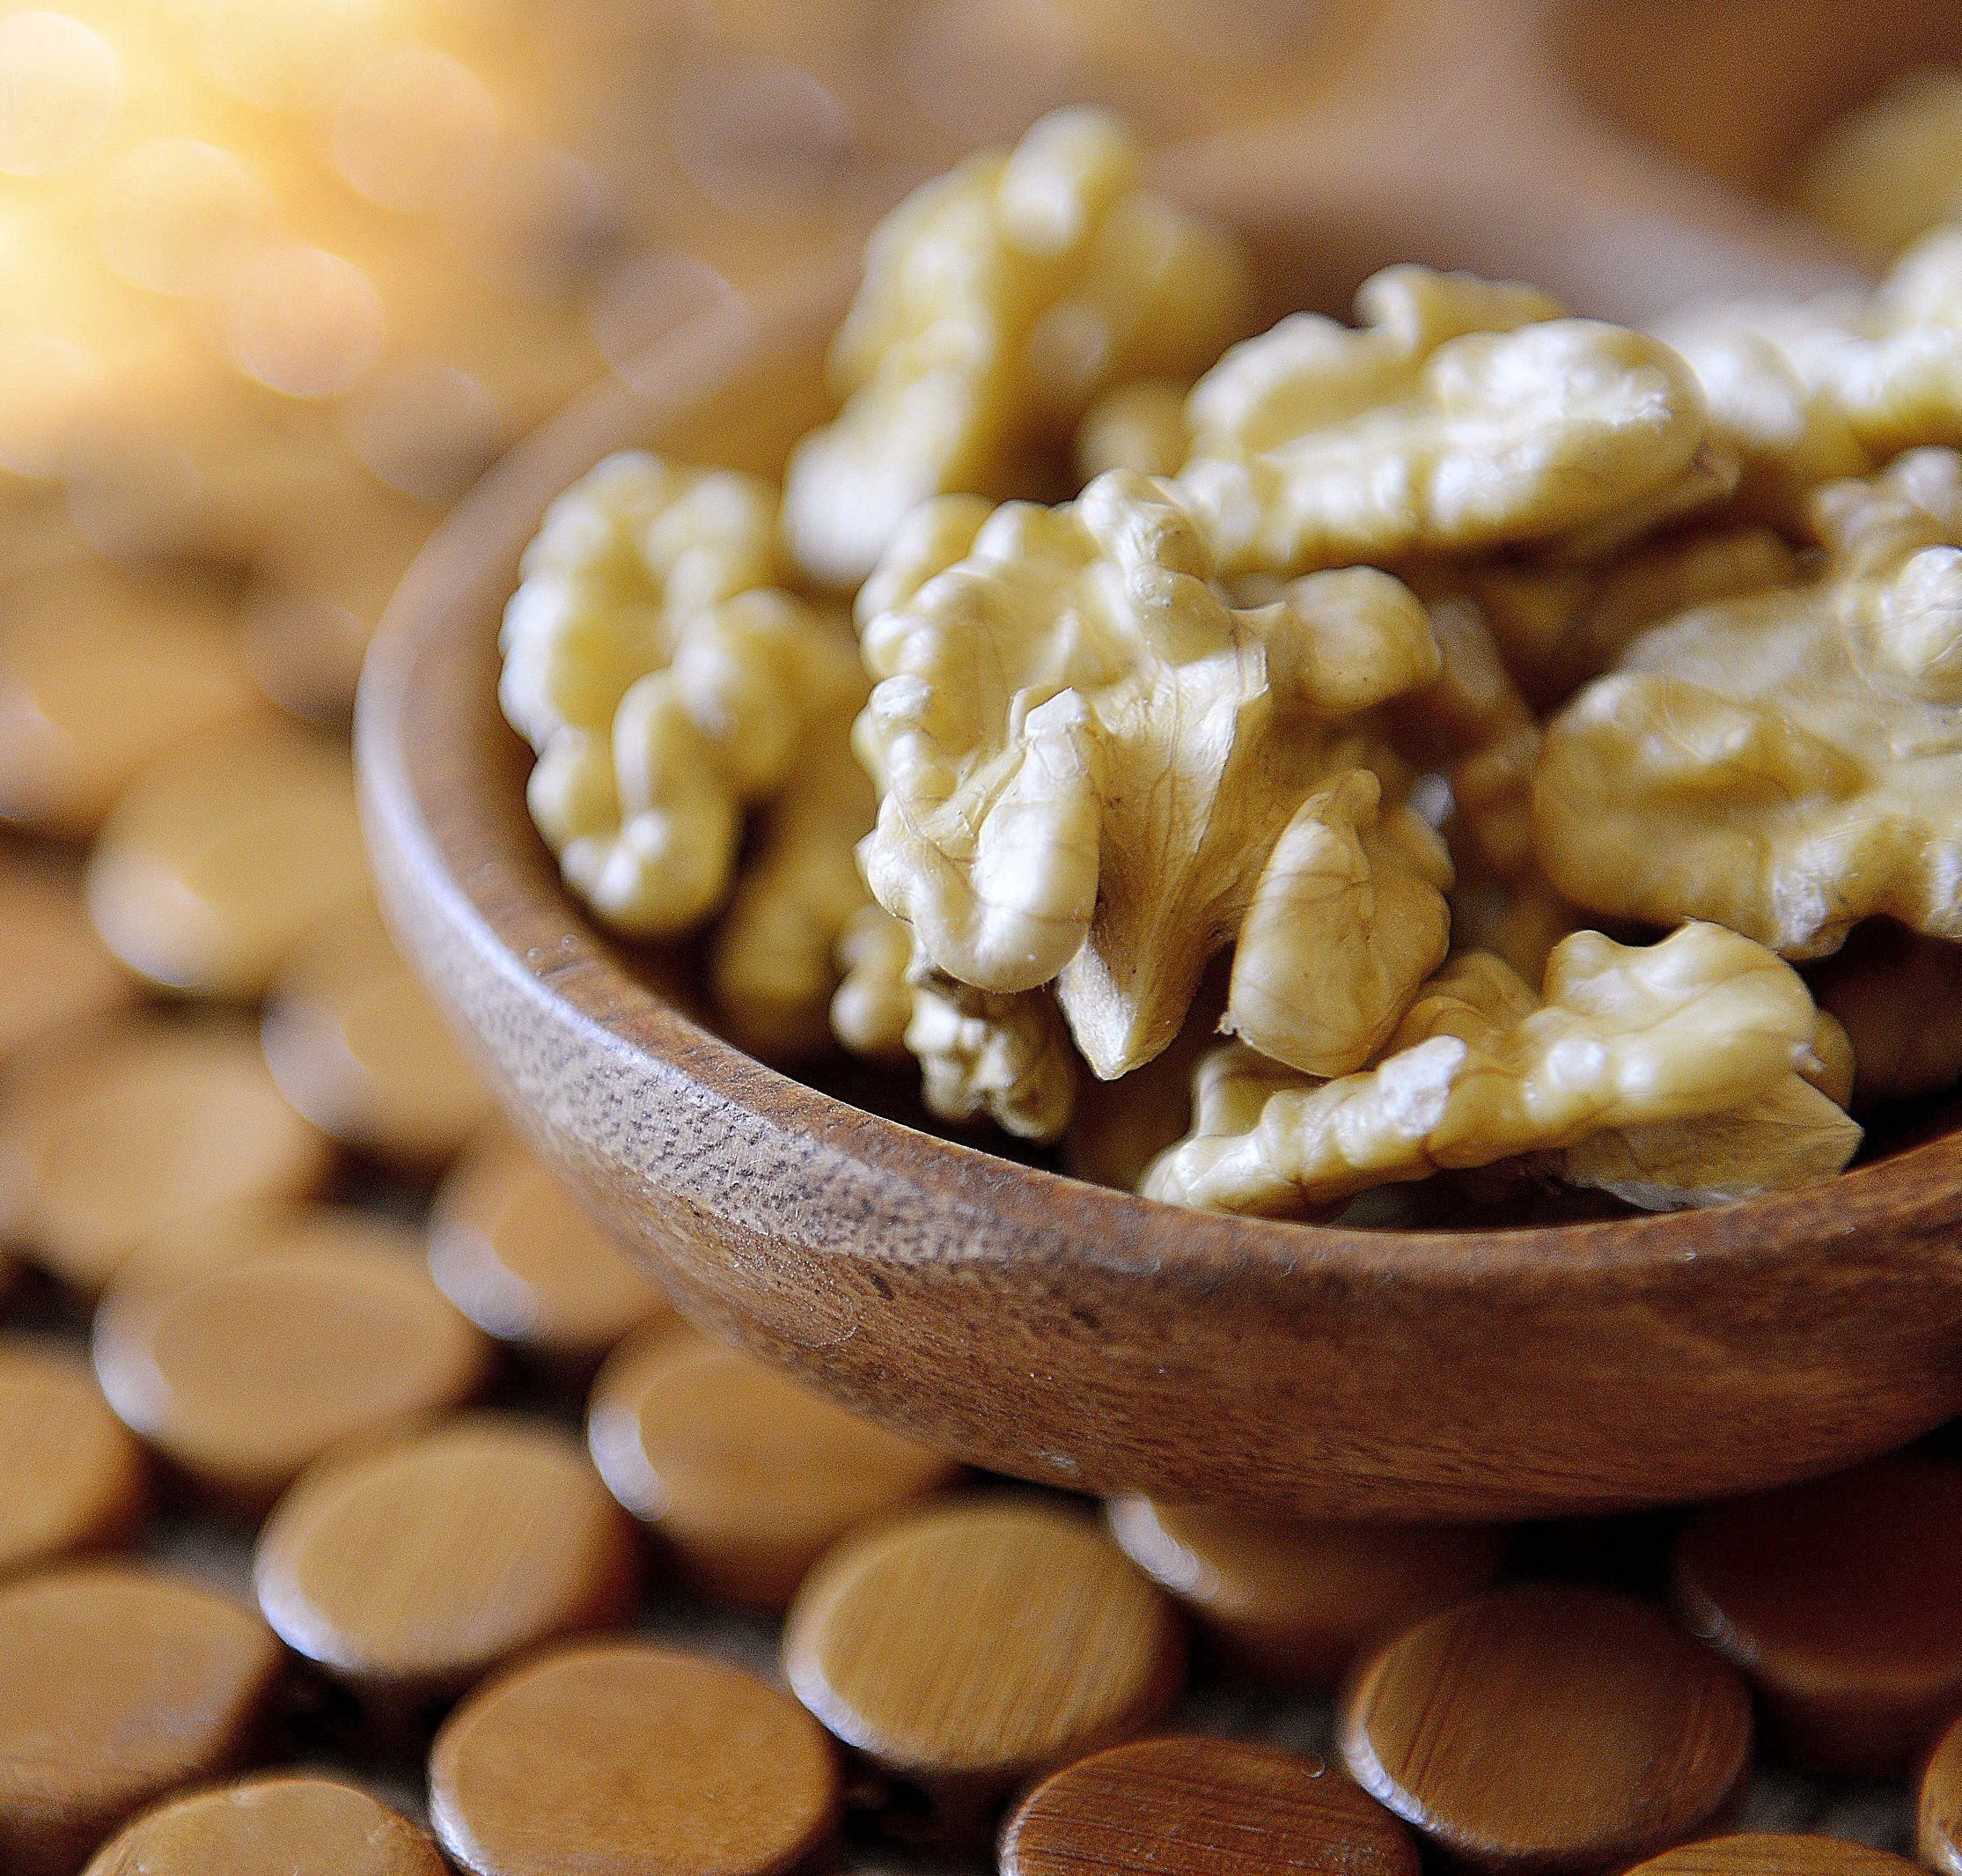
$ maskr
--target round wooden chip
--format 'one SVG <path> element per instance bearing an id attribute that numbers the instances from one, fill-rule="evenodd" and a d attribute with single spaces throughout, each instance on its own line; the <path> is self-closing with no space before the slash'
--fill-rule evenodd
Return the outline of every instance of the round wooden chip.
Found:
<path id="1" fill-rule="evenodd" d="M 131 1253 L 151 1234 L 207 1211 L 241 1202 L 303 1198 L 320 1189 L 332 1171 L 332 1147 L 284 1099 L 266 1069 L 249 1026 L 235 1020 L 133 1015 L 70 1032 L 20 1063 L 0 1103 L 0 1158 L 11 1159 L 19 1186 L 20 1232 L 33 1255 L 63 1280 L 92 1292 L 105 1285 Z"/>
<path id="2" fill-rule="evenodd" d="M 840 1797 L 834 1753 L 820 1729 L 793 1702 L 754 1677 L 721 1663 L 651 1645 L 621 1641 L 570 1645 L 513 1669 L 470 1696 L 438 1733 L 429 1765 L 431 1820 L 447 1853 L 474 1876 L 781 1876 L 800 1866 L 833 1836 Z"/>
<path id="3" fill-rule="evenodd" d="M 455 1039 L 371 909 L 364 908 L 330 923 L 305 944 L 277 978 L 261 1025 L 265 1054 L 275 1078 L 295 1107 L 334 1138 L 413 1173 L 437 1170 L 448 1163 L 489 1116 L 489 1098 Z"/>
<path id="4" fill-rule="evenodd" d="M 114 1547 L 131 1535 L 141 1522 L 146 1493 L 143 1451 L 106 1405 L 85 1364 L 61 1349 L 22 1337 L 0 1338 L 0 1575 L 11 1575 L 71 1552 Z"/>
<path id="5" fill-rule="evenodd" d="M 1905 1769 L 1962 1703 L 1962 1466 L 1904 1454 L 1821 1480 L 1709 1508 L 1693 1515 L 1679 1538 L 1673 1561 L 1677 1598 L 1691 1626 L 1740 1666 L 1753 1681 L 1786 1747 L 1805 1764 L 1838 1771 L 1883 1774 Z"/>
<path id="6" fill-rule="evenodd" d="M 1922 1862 L 1946 1876 L 1962 1876 L 1962 1717 L 1958 1717 L 1942 1736 L 1930 1756 L 1921 1782 L 1918 1811 L 1918 1845 Z"/>
<path id="7" fill-rule="evenodd" d="M 261 1511 L 303 1468 L 342 1442 L 463 1402 L 487 1372 L 488 1344 L 437 1291 L 419 1260 L 386 1250 L 320 1247 L 254 1256 L 173 1287 L 119 1289 L 97 1313 L 94 1362 L 104 1392 L 121 1418 L 210 1495 L 237 1511 Z"/>
<path id="8" fill-rule="evenodd" d="M 243 1750 L 275 1682 L 282 1657 L 278 1644 L 254 1613 L 188 1583 L 118 1564 L 64 1567 L 0 1588 L 0 1865 L 13 1876 L 67 1876 L 123 1818 L 174 1787 L 224 1771 Z"/>
<path id="9" fill-rule="evenodd" d="M 956 1464 L 839 1407 L 755 1359 L 678 1325 L 639 1336 L 609 1360 L 595 1386 L 589 1423 L 589 1445 L 614 1496 L 665 1538 L 683 1571 L 704 1592 L 723 1600 L 766 1608 L 785 1607 L 814 1563 L 848 1530 L 951 1479 Z"/>
<path id="10" fill-rule="evenodd" d="M 321 1461 L 283 1497 L 261 1534 L 254 1577 L 261 1608 L 274 1630 L 297 1652 L 369 1691 L 436 1695 L 466 1686 L 507 1656 L 560 1634 L 619 1621 L 630 1607 L 636 1585 L 638 1542 L 631 1523 L 607 1497 L 575 1438 L 547 1424 L 503 1415 L 478 1415 Z"/>
<path id="11" fill-rule="evenodd" d="M 883 1764 L 928 1784 L 937 1779 L 1002 1788 L 1136 1732 L 1165 1710 L 1179 1687 L 1183 1644 L 1172 1608 L 1086 1517 L 1049 1503 L 1006 1498 L 930 1505 L 901 1512 L 846 1538 L 808 1576 L 791 1609 L 783 1646 L 790 1686 L 835 1734 Z"/>
<path id="12" fill-rule="evenodd" d="M 422 1254 L 422 1235 L 413 1225 L 378 1211 L 335 1203 L 286 1204 L 245 1203 L 189 1218 L 148 1237 L 118 1269 L 113 1289 L 120 1295 L 141 1289 L 153 1292 L 176 1287 L 223 1269 L 269 1254 L 291 1252 L 386 1253 L 412 1262 Z"/>
<path id="13" fill-rule="evenodd" d="M 1001 1876 L 1128 1876 L 1142 1870 L 1172 1876 L 1418 1876 L 1415 1844 L 1397 1820 L 1343 1776 L 1314 1759 L 1240 1741 L 1179 1737 L 1132 1742 L 1096 1754 L 1052 1776 L 1024 1801 L 1003 1832 L 1000 1859 Z"/>
<path id="14" fill-rule="evenodd" d="M 77 880 L 64 869 L 0 849 L 0 957 L 7 961 L 0 975 L 0 1062 L 68 1024 L 106 1014 L 128 1000 L 135 986 L 128 972 L 103 945 L 91 926 Z"/>
<path id="15" fill-rule="evenodd" d="M 92 1859 L 84 1876 L 443 1876 L 445 1865 L 429 1836 L 406 1818 L 365 1792 L 332 1778 L 276 1773 L 170 1799 L 131 1823 Z"/>
<path id="16" fill-rule="evenodd" d="M 1135 1563 L 1196 1613 L 1234 1663 L 1282 1686 L 1333 1686 L 1358 1650 L 1486 1585 L 1496 1573 L 1505 1547 L 1505 1534 L 1491 1527 L 1365 1527 L 1164 1505 L 1135 1495 L 1112 1499 L 1106 1511 L 1113 1535 Z"/>
<path id="17" fill-rule="evenodd" d="M 1452 1855 L 1487 1869 L 1576 1870 L 1634 1859 L 1681 1839 L 1717 1812 L 1748 1766 L 1752 1729 L 1748 1696 L 1734 1674 L 1649 1605 L 1606 1589 L 1526 1584 L 1494 1590 L 1434 1616 L 1390 1643 L 1360 1668 L 1344 1696 L 1338 1731 L 1343 1757 L 1358 1783 Z"/>
<path id="18" fill-rule="evenodd" d="M 662 1293 L 558 1179 L 521 1144 L 496 1132 L 466 1155 L 440 1188 L 430 1226 L 429 1260 L 433 1277 L 455 1305 L 486 1333 L 552 1362 L 586 1372 L 626 1335 L 644 1323 L 673 1316 Z"/>
<path id="19" fill-rule="evenodd" d="M 347 750 L 335 740 L 297 726 L 270 722 L 239 729 L 165 755 L 132 784 L 107 822 L 90 862 L 87 894 L 95 924 L 107 944 L 131 968 L 160 985 L 216 997 L 259 999 L 303 939 L 367 896 L 366 872 Z"/>
<path id="20" fill-rule="evenodd" d="M 1678 1846 L 1639 1865 L 1628 1876 L 1915 1876 L 1915 1865 L 1898 1856 L 1848 1840 L 1812 1835 L 1753 1832 L 1708 1838 Z"/>

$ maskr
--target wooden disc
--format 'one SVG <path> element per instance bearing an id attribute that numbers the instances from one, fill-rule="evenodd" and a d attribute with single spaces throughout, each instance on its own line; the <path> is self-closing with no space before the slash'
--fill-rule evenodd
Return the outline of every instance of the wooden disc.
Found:
<path id="1" fill-rule="evenodd" d="M 267 1070 L 250 1026 L 225 1019 L 187 1020 L 135 1014 L 70 1032 L 20 1063 L 0 1100 L 0 1159 L 11 1159 L 18 1183 L 22 1239 L 54 1274 L 89 1292 L 101 1289 L 128 1256 L 152 1233 L 209 1210 L 245 1201 L 304 1198 L 320 1189 L 333 1169 L 331 1144 L 285 1100 Z"/>
<path id="2" fill-rule="evenodd" d="M 347 751 L 328 737 L 280 722 L 243 727 L 175 752 L 150 767 L 127 791 L 107 821 L 90 862 L 87 893 L 93 922 L 107 944 L 132 969 L 162 986 L 217 997 L 257 1000 L 304 938 L 366 897 L 366 874 Z"/>
<path id="3" fill-rule="evenodd" d="M 1485 1869 L 1588 1869 L 1649 1854 L 1690 1834 L 1729 1798 L 1747 1769 L 1751 1739 L 1750 1703 L 1737 1676 L 1649 1605 L 1608 1590 L 1557 1584 L 1500 1587 L 1429 1618 L 1386 1645 L 1358 1670 L 1343 1699 L 1338 1731 L 1342 1755 L 1357 1783 L 1451 1854 Z"/>
<path id="4" fill-rule="evenodd" d="M 188 1583 L 119 1564 L 63 1567 L 0 1588 L 0 1865 L 13 1876 L 67 1876 L 107 1833 L 138 1808 L 177 1786 L 221 1773 L 243 1752 L 277 1676 L 282 1651 L 255 1613 Z"/>
<path id="5" fill-rule="evenodd" d="M 496 1131 L 467 1153 L 440 1188 L 430 1226 L 428 1255 L 432 1275 L 454 1304 L 486 1333 L 555 1363 L 587 1372 L 623 1337 L 644 1323 L 674 1317 L 663 1294 L 559 1180 L 519 1143 Z"/>
<path id="6" fill-rule="evenodd" d="M 1106 1511 L 1114 1537 L 1140 1568 L 1195 1612 L 1232 1662 L 1280 1685 L 1308 1688 L 1334 1685 L 1358 1650 L 1486 1585 L 1496 1572 L 1505 1548 L 1505 1534 L 1491 1527 L 1381 1527 L 1320 1523 L 1166 1505 L 1135 1495 L 1112 1499 Z"/>
<path id="7" fill-rule="evenodd" d="M 289 1646 L 361 1688 L 383 1693 L 437 1694 L 465 1687 L 506 1657 L 554 1637 L 622 1619 L 634 1598 L 638 1552 L 633 1525 L 606 1495 L 576 1438 L 544 1423 L 486 1413 L 322 1460 L 288 1491 L 263 1528 L 254 1573 L 262 1613 Z"/>
<path id="8" fill-rule="evenodd" d="M 92 835 L 125 788 L 145 767 L 175 747 L 263 708 L 243 666 L 223 600 L 153 580 L 137 585 L 83 559 L 0 592 L 0 817 L 68 837 Z"/>
<path id="9" fill-rule="evenodd" d="M 677 1325 L 638 1336 L 610 1359 L 595 1386 L 589 1423 L 590 1446 L 602 1475 L 618 1500 L 662 1534 L 685 1574 L 707 1594 L 746 1607 L 785 1607 L 814 1563 L 844 1534 L 871 1518 L 948 1482 L 957 1464 L 839 1407 L 757 1360 Z"/>
<path id="10" fill-rule="evenodd" d="M 346 1144 L 412 1173 L 437 1171 L 451 1161 L 489 1116 L 490 1102 L 482 1084 L 415 975 L 393 946 L 371 908 L 364 907 L 324 926 L 292 957 L 275 984 L 261 1028 L 265 1052 L 275 1078 L 295 1107 L 327 1134 Z"/>
<path id="11" fill-rule="evenodd" d="M 65 1350 L 26 1337 L 0 1337 L 0 1577 L 32 1569 L 68 1553 L 114 1547 L 132 1534 L 141 1521 L 146 1499 L 143 1451 L 105 1403 L 85 1364 Z"/>
<path id="12" fill-rule="evenodd" d="M 234 1510 L 259 1512 L 311 1463 L 343 1441 L 461 1403 L 474 1393 L 487 1372 L 488 1344 L 430 1284 L 420 1260 L 386 1251 L 320 1247 L 251 1257 L 177 1286 L 115 1291 L 99 1310 L 94 1330 L 95 1370 L 111 1405 L 124 1422 L 211 1496 Z"/>
<path id="13" fill-rule="evenodd" d="M 808 1860 L 834 1834 L 839 1798 L 835 1755 L 822 1732 L 794 1703 L 755 1677 L 714 1660 L 626 1640 L 569 1645 L 509 1671 L 468 1697 L 438 1733 L 429 1765 L 431 1821 L 448 1855 L 477 1876 L 783 1876 Z"/>
<path id="14" fill-rule="evenodd" d="M 321 1777 L 275 1773 L 169 1799 L 128 1826 L 90 1862 L 84 1876 L 442 1876 L 445 1866 L 429 1836 L 394 1810 L 352 1785 Z"/>
<path id="15" fill-rule="evenodd" d="M 1179 1687 L 1183 1643 L 1171 1606 L 1086 1517 L 1049 1503 L 1008 1499 L 937 1504 L 904 1512 L 845 1539 L 808 1576 L 791 1609 L 783 1646 L 791 1688 L 834 1733 L 878 1762 L 923 1782 L 956 1781 L 999 1789 L 1129 1735 L 1163 1712 Z"/>
<path id="16" fill-rule="evenodd" d="M 1958 1717 L 1941 1737 L 1929 1760 L 1920 1784 L 1918 1813 L 1918 1846 L 1922 1863 L 1946 1876 L 1962 1876 L 1962 1717 Z"/>
<path id="17" fill-rule="evenodd" d="M 106 1014 L 128 1000 L 135 986 L 128 972 L 103 945 L 90 923 L 77 883 L 65 869 L 0 849 L 0 957 L 7 961 L 0 975 L 0 1062 L 64 1026 Z"/>
<path id="18" fill-rule="evenodd" d="M 316 1203 L 298 1205 L 247 1203 L 231 1206 L 181 1221 L 148 1237 L 118 1269 L 113 1288 L 119 1294 L 140 1289 L 152 1292 L 174 1288 L 224 1268 L 275 1254 L 320 1250 L 392 1254 L 411 1261 L 421 1254 L 421 1235 L 413 1225 L 383 1213 L 343 1204 Z"/>
<path id="19" fill-rule="evenodd" d="M 1023 1802 L 1003 1832 L 1000 1858 L 1001 1876 L 1128 1876 L 1143 1870 L 1159 1876 L 1295 1876 L 1295 1872 L 1322 1872 L 1322 1876 L 1417 1876 L 1418 1860 L 1412 1839 L 1393 1816 L 1346 1778 L 1315 1759 L 1241 1741 L 1177 1736 L 1132 1742 L 1090 1756 L 1050 1777 Z"/>
<path id="20" fill-rule="evenodd" d="M 1962 1466 L 1900 1455 L 1823 1480 L 1705 1509 L 1692 1517 L 1679 1537 L 1672 1564 L 1678 1600 L 1691 1626 L 1745 1669 L 1788 1749 L 1804 1764 L 1838 1771 L 1883 1774 L 1905 1769 L 1962 1703 Z"/>
<path id="21" fill-rule="evenodd" d="M 1750 1832 L 1708 1838 L 1677 1846 L 1637 1865 L 1633 1876 L 1916 1876 L 1916 1866 L 1901 1857 L 1850 1841 L 1818 1835 Z"/>

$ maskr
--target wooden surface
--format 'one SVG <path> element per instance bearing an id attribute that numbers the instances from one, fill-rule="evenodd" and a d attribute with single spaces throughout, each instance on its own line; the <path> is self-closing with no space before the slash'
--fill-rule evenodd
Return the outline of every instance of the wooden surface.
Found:
<path id="1" fill-rule="evenodd" d="M 657 1531 L 686 1581 L 716 1600 L 765 1610 L 786 1607 L 811 1567 L 840 1536 L 870 1519 L 949 1482 L 956 1463 L 844 1409 L 752 1357 L 679 1327 L 648 1332 L 615 1352 L 595 1383 L 589 1418 L 591 1452 L 614 1497 Z"/>
<path id="2" fill-rule="evenodd" d="M 47 1572 L 0 1589 L 0 1865 L 12 1876 L 67 1876 L 124 1816 L 174 1788 L 224 1772 L 244 1750 L 262 1714 L 280 1666 L 279 1645 L 254 1613 L 190 1583 L 107 1563 Z"/>
<path id="3" fill-rule="evenodd" d="M 1451 1855 L 1488 1871 L 1580 1871 L 1627 1863 L 1687 1836 L 1716 1813 L 1739 1784 L 1748 1767 L 1753 1725 L 1742 1681 L 1650 1605 L 1597 1587 L 1526 1585 L 1493 1590 L 1407 1630 L 1359 1668 L 1341 1703 L 1338 1733 L 1343 1760 L 1359 1784 Z"/>
<path id="4" fill-rule="evenodd" d="M 1918 1797 L 1917 1840 L 1921 1861 L 1944 1876 L 1962 1876 L 1962 1717 L 1957 1718 L 1937 1742 L 1922 1773 Z"/>
<path id="5" fill-rule="evenodd" d="M 249 1515 L 261 1512 L 304 1468 L 339 1443 L 454 1406 L 469 1398 L 487 1377 L 489 1345 L 435 1288 L 421 1262 L 385 1248 L 321 1246 L 268 1253 L 224 1265 L 184 1284 L 119 1291 L 99 1311 L 93 1333 L 97 1379 L 120 1417 L 219 1505 Z"/>
<path id="6" fill-rule="evenodd" d="M 1775 1832 L 1751 1832 L 1708 1838 L 1673 1848 L 1639 1865 L 1628 1876 L 1914 1876 L 1915 1865 L 1906 1858 L 1863 1844 L 1826 1836 Z"/>
<path id="7" fill-rule="evenodd" d="M 1833 1772 L 1898 1775 L 1907 1771 L 1962 1703 L 1962 1465 L 1904 1454 L 1821 1481 L 1702 1511 L 1686 1525 L 1672 1555 L 1676 1599 L 1686 1621 L 1748 1674 L 1783 1745 L 1799 1763 Z"/>
<path id="8" fill-rule="evenodd" d="M 838 1738 L 920 1786 L 955 1820 L 969 1803 L 1138 1731 L 1165 1711 L 1177 1694 L 1183 1666 L 1182 1640 L 1169 1605 L 1087 1517 L 1054 1504 L 1009 1499 L 933 1504 L 903 1512 L 855 1533 L 829 1553 L 806 1579 L 790 1613 L 783 1639 L 783 1669 L 796 1693 Z"/>
<path id="9" fill-rule="evenodd" d="M 618 1641 L 574 1645 L 536 1659 L 482 1687 L 456 1710 L 437 1737 L 429 1769 L 431 1821 L 449 1856 L 474 1876 L 783 1876 L 809 1863 L 833 1836 L 840 1798 L 834 1752 L 819 1728 L 788 1697 L 738 1668 L 650 1645 Z"/>
<path id="10" fill-rule="evenodd" d="M 355 1786 L 318 1777 L 276 1773 L 175 1798 L 134 1821 L 92 1859 L 84 1876 L 444 1876 L 445 1864 L 427 1835 L 400 1814 Z"/>
<path id="11" fill-rule="evenodd" d="M 1418 1860 L 1412 1839 L 1394 1818 L 1340 1773 L 1313 1758 L 1238 1741 L 1177 1736 L 1135 1742 L 1096 1754 L 1050 1777 L 1021 1804 L 1003 1832 L 1001 1876 L 1417 1876 Z"/>
<path id="12" fill-rule="evenodd" d="M 254 1584 L 264 1616 L 290 1647 L 370 1695 L 397 1701 L 454 1694 L 516 1652 L 575 1630 L 606 1627 L 625 1616 L 636 1593 L 639 1547 L 631 1523 L 606 1494 L 576 1440 L 555 1427 L 513 1416 L 471 1415 L 431 1430 L 323 1460 L 287 1492 L 262 1530 L 254 1561 Z"/>
<path id="13" fill-rule="evenodd" d="M 486 482 L 411 573 L 368 667 L 358 728 L 368 830 L 386 903 L 408 951 L 466 1028 L 506 1110 L 658 1273 L 684 1313 L 910 1433 L 988 1466 L 1062 1484 L 1330 1517 L 1481 1519 L 1747 1490 L 1880 1451 L 1962 1409 L 1962 1142 L 1944 1136 L 1831 1183 L 1714 1211 L 1489 1234 L 1372 1232 L 1196 1217 L 1064 1181 L 880 1120 L 761 1067 L 682 1015 L 628 953 L 599 938 L 562 890 L 523 809 L 524 752 L 495 707 L 496 621 L 545 504 L 600 456 L 628 441 L 774 473 L 789 442 L 825 409 L 816 363 L 845 291 L 839 282 L 790 294 L 754 321 L 716 315 L 687 328 L 636 372 L 637 388 L 584 402 Z M 1400 9 L 1346 72 L 1339 107 L 1308 125 L 1251 129 L 1168 158 L 1165 175 L 1248 232 L 1273 309 L 1337 298 L 1372 264 L 1407 257 L 1525 273 L 1611 315 L 1744 284 L 1804 291 L 1848 276 L 1843 263 L 1771 212 L 1584 128 L 1555 88 L 1534 79 L 1535 9 L 1479 4 Z"/>
<path id="14" fill-rule="evenodd" d="M 26 1336 L 0 1337 L 0 1578 L 33 1569 L 69 1553 L 114 1548 L 136 1531 L 147 1507 L 147 1484 L 143 1451 L 104 1403 L 85 1362 L 66 1350 Z"/>
<path id="15" fill-rule="evenodd" d="M 1505 1550 L 1505 1534 L 1484 1526 L 1368 1526 L 1312 1523 L 1194 1507 L 1162 1506 L 1134 1495 L 1113 1500 L 1106 1513 L 1114 1537 L 1140 1568 L 1192 1609 L 1235 1667 L 1282 1687 L 1332 1687 L 1359 1650 L 1486 1585 L 1497 1572 Z"/>

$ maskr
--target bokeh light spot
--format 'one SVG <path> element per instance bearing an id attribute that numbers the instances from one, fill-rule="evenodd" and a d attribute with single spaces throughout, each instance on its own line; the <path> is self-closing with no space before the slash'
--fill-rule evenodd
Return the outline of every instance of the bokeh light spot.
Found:
<path id="1" fill-rule="evenodd" d="M 264 236 L 275 216 L 271 194 L 246 166 L 227 150 L 190 138 L 169 137 L 140 143 L 120 157 L 101 180 L 97 201 L 97 239 L 104 260 L 114 271 L 134 284 L 166 295 L 193 297 L 220 291 Z"/>
<path id="2" fill-rule="evenodd" d="M 360 69 L 342 97 L 334 121 L 334 151 L 340 171 L 357 191 L 383 206 L 410 212 L 433 211 L 459 195 L 480 178 L 496 142 L 498 126 L 497 105 L 482 84 L 459 63 L 435 50 L 417 48 L 389 54 Z"/>
<path id="3" fill-rule="evenodd" d="M 120 59 L 107 40 L 81 21 L 62 13 L 37 10 L 17 12 L 0 21 L 0 172 L 18 176 L 50 175 L 73 168 L 94 150 L 116 114 L 122 88 Z"/>
<path id="4" fill-rule="evenodd" d="M 349 261 L 317 247 L 298 243 L 265 248 L 242 269 L 230 298 L 225 322 L 231 357 L 248 375 L 272 388 L 300 398 L 339 396 L 351 389 L 377 361 L 385 335 L 386 316 L 380 298 L 370 276 Z"/>

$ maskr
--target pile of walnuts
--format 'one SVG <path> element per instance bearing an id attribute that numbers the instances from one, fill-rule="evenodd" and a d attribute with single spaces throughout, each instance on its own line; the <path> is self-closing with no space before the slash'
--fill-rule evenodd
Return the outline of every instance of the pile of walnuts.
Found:
<path id="1" fill-rule="evenodd" d="M 1354 326 L 1301 313 L 1249 339 L 1247 269 L 1231 235 L 1146 189 L 1135 147 L 1107 115 L 1071 110 L 919 191 L 882 226 L 831 360 L 840 410 L 792 453 L 783 488 L 629 452 L 605 462 L 553 506 L 504 623 L 504 710 L 537 752 L 530 803 L 572 887 L 614 930 L 655 938 L 706 931 L 711 987 L 733 1036 L 778 1061 L 834 1048 L 915 1063 L 932 1112 L 1054 1143 L 1082 1173 L 1189 1206 L 1280 1217 L 1331 1217 L 1367 1190 L 1432 1177 L 1586 1188 L 1648 1209 L 1718 1203 L 1832 1174 L 1863 1138 L 1848 1107 L 1929 1093 L 1962 1073 L 1962 232 L 1927 234 L 1863 304 L 1721 308 L 1657 335 L 1570 316 L 1534 289 L 1398 266 L 1363 285 Z M 1018 498 L 1075 462 L 1078 495 L 1054 506 Z"/>

